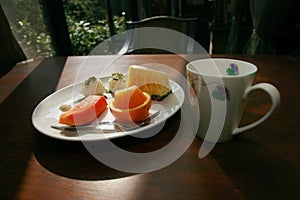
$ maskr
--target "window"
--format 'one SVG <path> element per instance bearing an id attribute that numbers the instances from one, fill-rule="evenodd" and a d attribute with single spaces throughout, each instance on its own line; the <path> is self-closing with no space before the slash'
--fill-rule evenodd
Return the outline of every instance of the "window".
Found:
<path id="1" fill-rule="evenodd" d="M 44 18 L 43 11 L 40 5 L 39 0 L 13 0 L 15 1 L 7 0 L 2 0 L 1 5 L 9 23 L 14 36 L 18 42 L 27 58 L 43 57 L 47 57 L 51 56 L 55 53 L 53 49 L 51 37 L 46 25 Z"/>

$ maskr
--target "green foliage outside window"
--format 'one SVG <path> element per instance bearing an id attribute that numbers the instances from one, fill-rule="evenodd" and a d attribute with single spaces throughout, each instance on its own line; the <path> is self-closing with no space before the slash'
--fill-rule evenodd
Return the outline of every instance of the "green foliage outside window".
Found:
<path id="1" fill-rule="evenodd" d="M 110 32 L 107 20 L 105 19 L 101 20 L 96 24 L 94 24 L 90 23 L 92 22 L 80 20 L 82 21 L 75 21 L 72 17 L 68 16 L 67 15 L 67 20 L 69 28 L 70 37 L 73 48 L 74 55 L 86 55 L 98 44 L 110 37 Z M 125 30 L 124 17 L 114 17 L 114 26 L 117 33 Z"/>
<path id="2" fill-rule="evenodd" d="M 23 49 L 27 57 L 49 57 L 54 55 L 54 51 L 50 34 L 45 31 L 37 31 L 36 26 L 32 26 L 30 22 L 29 23 L 27 19 L 23 19 L 23 20 L 18 21 L 18 26 L 15 31 L 15 34 L 18 35 L 18 41 Z"/>
<path id="3" fill-rule="evenodd" d="M 11 1 L 6 0 L 1 1 L 1 5 L 5 13 L 11 27 L 12 32 L 19 43 L 21 47 L 27 58 L 40 57 L 38 56 L 47 57 L 54 55 L 51 38 L 44 22 L 42 10 L 39 4 L 39 0 L 17 0 Z"/>
<path id="4" fill-rule="evenodd" d="M 110 37 L 110 35 L 104 1 L 98 0 L 62 0 L 63 3 L 73 49 L 75 55 L 86 55 L 98 44 Z M 7 8 L 7 14 L 13 13 L 13 15 L 8 17 L 13 31 L 20 45 L 28 58 L 37 57 L 49 57 L 55 55 L 54 49 L 53 48 L 50 34 L 47 30 L 43 10 L 41 7 L 40 0 L 17 0 L 13 1 L 4 1 L 2 5 Z M 122 17 L 114 16 L 114 24 L 116 33 L 123 32 L 125 29 L 125 18 L 121 16 Z"/>
<path id="5" fill-rule="evenodd" d="M 104 1 L 94 0 L 83 1 L 81 0 L 63 0 L 63 3 L 71 40 L 72 45 L 73 49 L 75 55 L 86 55 L 98 44 L 110 37 L 110 32 L 107 19 Z M 114 16 L 114 25 L 116 33 L 123 32 L 125 29 L 125 18 Z"/>

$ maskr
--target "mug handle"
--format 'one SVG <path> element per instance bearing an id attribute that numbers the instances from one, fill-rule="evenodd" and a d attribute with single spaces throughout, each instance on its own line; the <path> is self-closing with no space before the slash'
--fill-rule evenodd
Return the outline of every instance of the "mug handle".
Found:
<path id="1" fill-rule="evenodd" d="M 260 83 L 247 88 L 244 94 L 243 99 L 246 100 L 250 92 L 257 89 L 261 89 L 268 93 L 270 95 L 272 103 L 272 105 L 268 112 L 261 118 L 258 120 L 248 125 L 234 129 L 232 134 L 234 135 L 250 129 L 255 127 L 256 126 L 257 126 L 263 122 L 268 118 L 270 117 L 270 116 L 278 105 L 280 101 L 280 95 L 278 90 L 272 85 L 268 83 Z"/>

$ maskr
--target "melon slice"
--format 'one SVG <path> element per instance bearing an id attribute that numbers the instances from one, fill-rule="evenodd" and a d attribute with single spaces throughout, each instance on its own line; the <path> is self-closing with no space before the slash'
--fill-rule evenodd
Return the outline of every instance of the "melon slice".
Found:
<path id="1" fill-rule="evenodd" d="M 128 86 L 137 85 L 142 91 L 147 93 L 150 94 L 152 99 L 160 101 L 167 97 L 172 91 L 168 77 L 167 73 L 155 70 L 140 66 L 134 65 L 133 65 L 129 67 L 128 80 Z"/>

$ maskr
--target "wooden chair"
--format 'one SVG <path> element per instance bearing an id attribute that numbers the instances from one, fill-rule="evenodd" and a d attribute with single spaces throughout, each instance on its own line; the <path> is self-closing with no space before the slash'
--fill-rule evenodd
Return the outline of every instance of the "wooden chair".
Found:
<path id="1" fill-rule="evenodd" d="M 122 48 L 119 52 L 119 54 L 151 54 L 174 53 L 182 53 L 188 54 L 193 53 L 194 47 L 194 43 L 196 26 L 197 18 L 180 18 L 168 16 L 157 16 L 135 21 L 130 21 L 126 22 L 127 27 L 126 38 L 125 42 Z"/>

